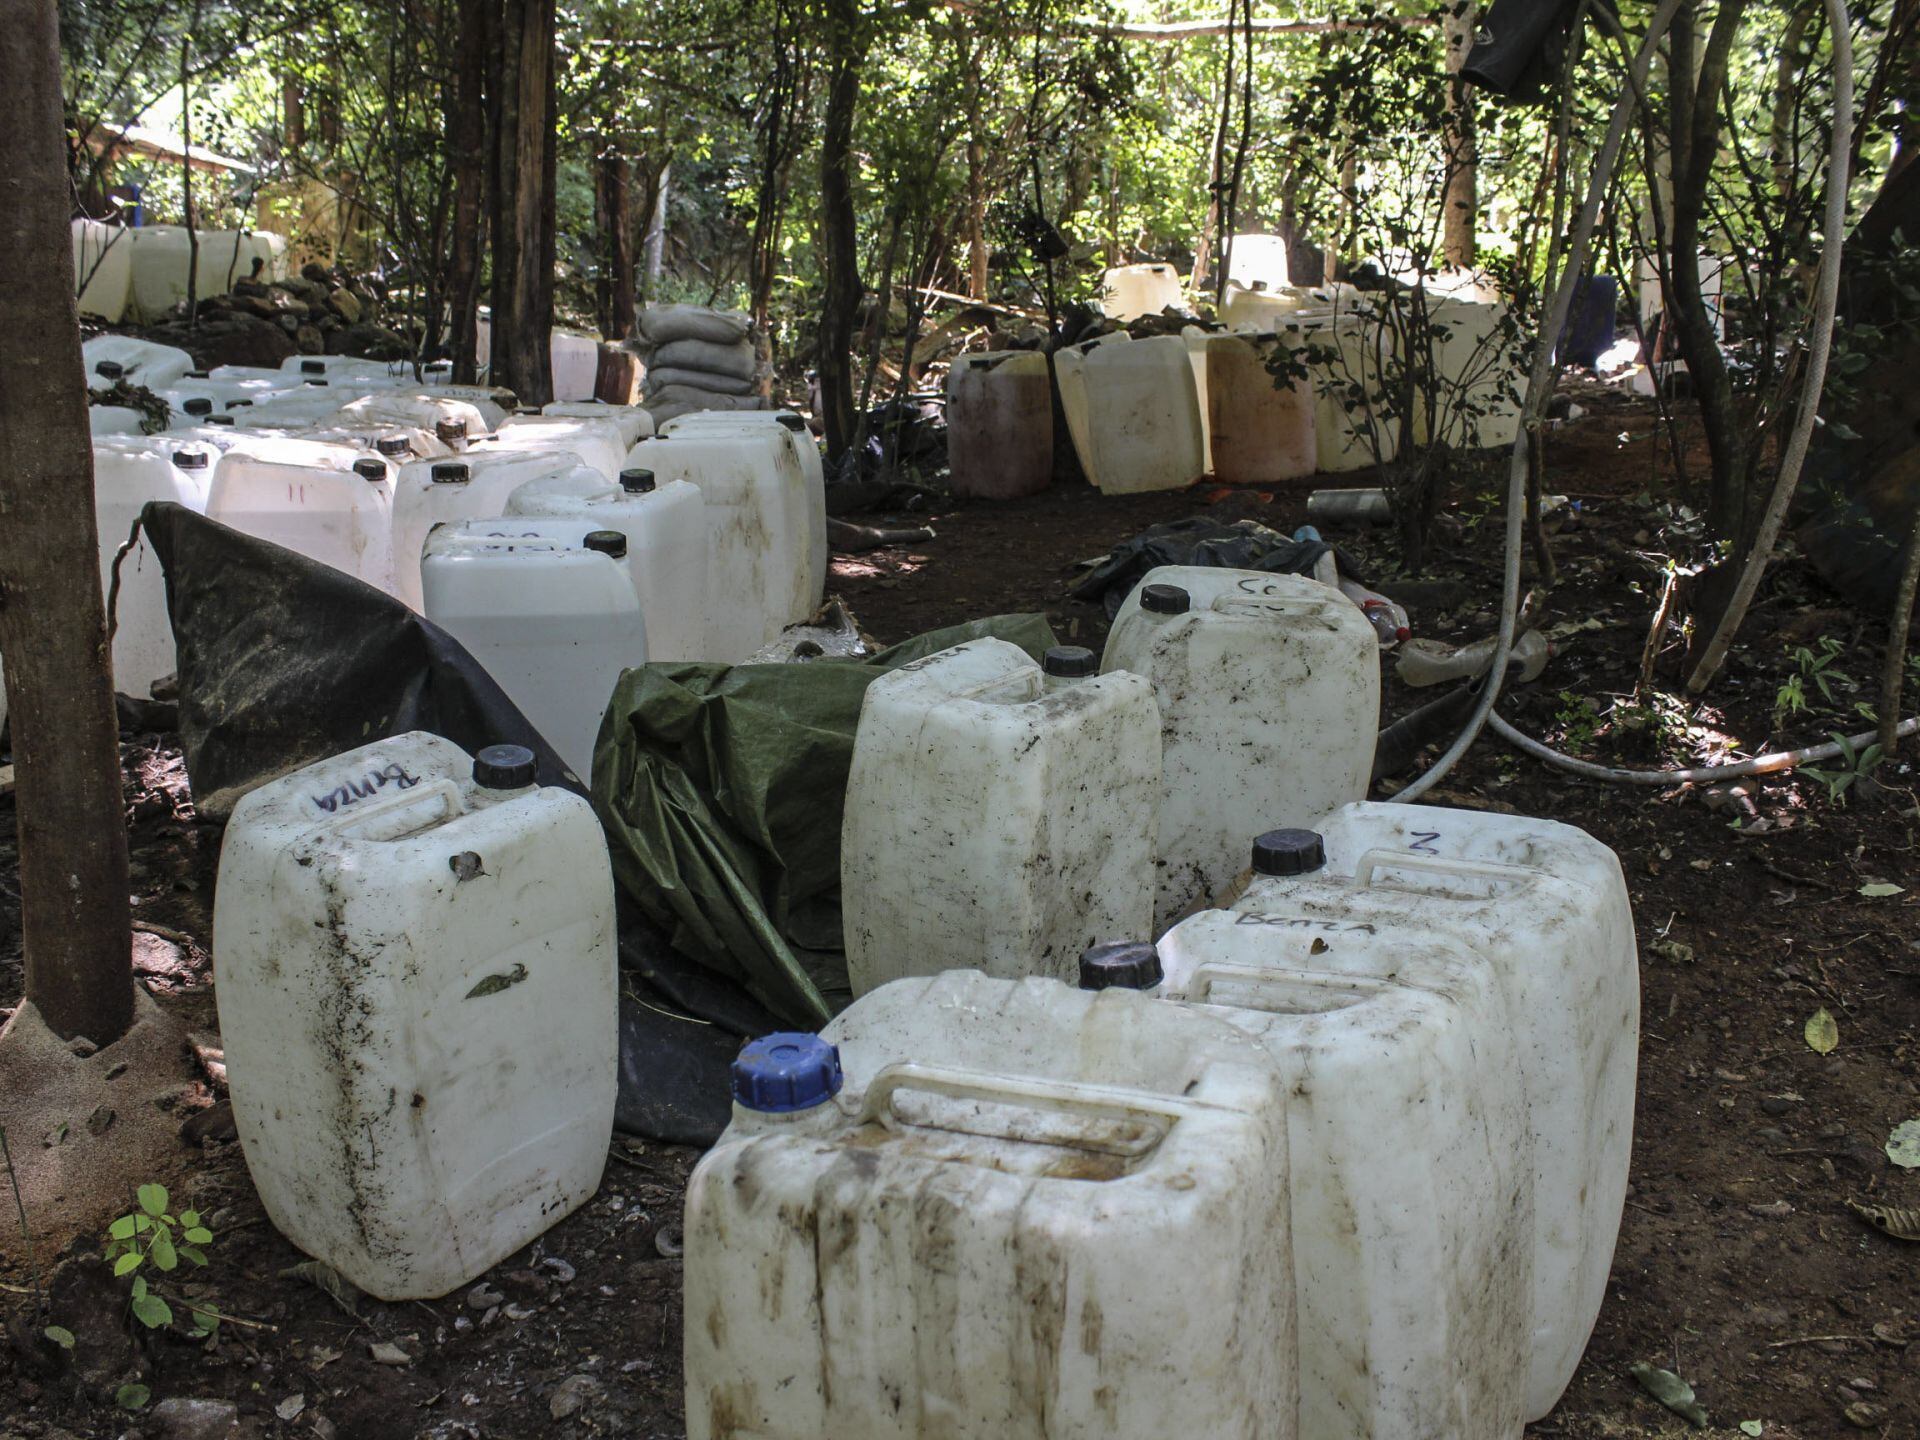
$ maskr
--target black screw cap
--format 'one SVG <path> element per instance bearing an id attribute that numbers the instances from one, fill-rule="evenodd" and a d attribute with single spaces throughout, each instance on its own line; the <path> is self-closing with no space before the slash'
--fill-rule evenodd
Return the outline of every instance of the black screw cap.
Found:
<path id="1" fill-rule="evenodd" d="M 204 397 L 193 397 L 184 401 L 182 407 L 185 413 L 191 416 L 203 417 L 211 414 L 213 409 L 212 401 Z"/>
<path id="2" fill-rule="evenodd" d="M 300 373 L 304 375 L 326 375 L 327 367 L 323 361 L 310 359 L 301 361 Z"/>
<path id="3" fill-rule="evenodd" d="M 608 555 L 616 559 L 624 558 L 628 552 L 627 538 L 623 532 L 612 530 L 596 530 L 588 534 L 584 539 L 584 548 L 591 551 Z"/>
<path id="4" fill-rule="evenodd" d="M 385 479 L 387 475 L 387 466 L 383 460 L 370 457 L 364 457 L 353 461 L 353 471 L 362 478 L 372 482 L 377 482 Z"/>
<path id="5" fill-rule="evenodd" d="M 468 425 L 465 419 L 440 419 L 435 422 L 435 436 L 444 442 L 463 441 L 468 437 Z"/>
<path id="6" fill-rule="evenodd" d="M 123 378 L 126 370 L 122 364 L 108 360 L 102 360 L 95 365 L 95 373 L 108 380 L 117 380 Z"/>
<path id="7" fill-rule="evenodd" d="M 531 750 L 521 745 L 499 744 L 483 748 L 475 757 L 473 771 L 474 782 L 485 789 L 504 790 L 524 788 L 535 782 L 535 757 Z"/>
<path id="8" fill-rule="evenodd" d="M 623 490 L 632 494 L 645 493 L 655 491 L 657 483 L 653 470 L 641 468 L 631 468 L 620 471 L 619 482 Z"/>
<path id="9" fill-rule="evenodd" d="M 430 474 L 432 483 L 439 484 L 458 484 L 467 483 L 470 478 L 470 466 L 464 461 L 436 462 L 432 467 Z"/>
<path id="10" fill-rule="evenodd" d="M 187 470 L 203 470 L 209 468 L 212 458 L 206 450 L 197 448 L 185 448 L 173 452 L 172 462 L 176 468 Z"/>
<path id="11" fill-rule="evenodd" d="M 1046 675 L 1067 678 L 1084 678 L 1098 674 L 1098 659 L 1089 648 L 1078 646 L 1059 646 L 1047 650 L 1043 660 L 1043 668 Z"/>
<path id="12" fill-rule="evenodd" d="M 1155 946 L 1150 942 L 1116 941 L 1096 945 L 1083 952 L 1079 962 L 1079 989 L 1097 991 L 1113 988 L 1144 990 L 1159 984 L 1165 976 Z"/>
<path id="13" fill-rule="evenodd" d="M 1153 584 L 1142 587 L 1140 608 L 1153 613 L 1175 615 L 1188 612 L 1191 607 L 1191 596 L 1184 588 L 1166 584 Z"/>
<path id="14" fill-rule="evenodd" d="M 1326 864 L 1323 838 L 1313 830 L 1288 828 L 1266 832 L 1254 841 L 1252 849 L 1252 868 L 1255 873 L 1268 876 L 1295 876 L 1319 870 Z"/>
<path id="15" fill-rule="evenodd" d="M 395 435 L 391 436 L 381 436 L 376 439 L 374 448 L 380 455 L 392 458 L 407 454 L 410 449 L 410 443 L 404 436 Z"/>

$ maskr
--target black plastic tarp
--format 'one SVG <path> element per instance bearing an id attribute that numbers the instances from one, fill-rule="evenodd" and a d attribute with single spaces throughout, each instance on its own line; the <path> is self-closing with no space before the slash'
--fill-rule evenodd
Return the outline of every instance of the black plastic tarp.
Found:
<path id="1" fill-rule="evenodd" d="M 1318 540 L 1295 540 L 1248 519 L 1230 524 L 1200 516 L 1156 525 L 1115 546 L 1107 557 L 1071 588 L 1073 597 L 1087 601 L 1101 600 L 1109 617 L 1115 615 L 1126 597 L 1150 570 L 1169 565 L 1232 568 L 1270 573 L 1309 574 L 1322 556 L 1335 547 Z M 1336 550 L 1336 563 L 1342 575 L 1357 577 L 1347 558 Z"/>

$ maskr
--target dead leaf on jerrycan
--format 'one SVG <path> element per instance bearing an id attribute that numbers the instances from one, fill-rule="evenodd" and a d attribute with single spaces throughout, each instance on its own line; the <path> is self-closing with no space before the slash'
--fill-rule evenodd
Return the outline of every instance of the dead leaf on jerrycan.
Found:
<path id="1" fill-rule="evenodd" d="M 1676 1374 L 1643 1361 L 1636 1361 L 1630 1367 L 1630 1373 L 1643 1389 L 1664 1406 L 1697 1427 L 1706 1427 L 1709 1423 L 1708 1414 L 1698 1402 L 1690 1384 Z"/>

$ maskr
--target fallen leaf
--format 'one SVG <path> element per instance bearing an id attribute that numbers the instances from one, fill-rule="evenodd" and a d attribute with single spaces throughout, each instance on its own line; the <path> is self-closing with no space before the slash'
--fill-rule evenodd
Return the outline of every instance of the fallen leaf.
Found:
<path id="1" fill-rule="evenodd" d="M 1874 882 L 1859 886 L 1857 894 L 1869 898 L 1884 898 L 1904 893 L 1904 887 L 1899 885 L 1887 882 Z"/>
<path id="2" fill-rule="evenodd" d="M 361 1292 L 324 1261 L 310 1260 L 285 1268 L 279 1272 L 279 1277 L 302 1280 L 323 1291 L 348 1315 L 359 1318 L 358 1305 Z"/>
<path id="3" fill-rule="evenodd" d="M 1857 1215 L 1883 1233 L 1900 1240 L 1920 1242 L 1920 1208 L 1864 1204 L 1848 1200 L 1848 1207 Z"/>
<path id="4" fill-rule="evenodd" d="M 1837 1023 L 1828 1010 L 1820 1008 L 1806 1021 L 1803 1033 L 1807 1045 L 1818 1054 L 1825 1055 L 1831 1053 L 1840 1041 Z"/>
<path id="5" fill-rule="evenodd" d="M 1693 963 L 1696 957 L 1696 953 L 1693 947 L 1677 940 L 1669 939 L 1661 939 L 1650 942 L 1648 949 L 1653 955 L 1676 963 L 1687 964 Z"/>
<path id="6" fill-rule="evenodd" d="M 1748 1419 L 1740 1422 L 1738 1427 L 1742 1434 L 1751 1437 L 1760 1437 L 1764 1431 L 1763 1423 L 1756 1419 Z"/>
<path id="7" fill-rule="evenodd" d="M 1643 1389 L 1664 1406 L 1697 1427 L 1705 1427 L 1710 1422 L 1707 1413 L 1697 1401 L 1692 1387 L 1675 1373 L 1638 1360 L 1630 1366 L 1630 1373 Z"/>
<path id="8" fill-rule="evenodd" d="M 412 1356 L 395 1344 L 384 1342 L 373 1342 L 369 1346 L 369 1356 L 375 1363 L 392 1366 L 405 1366 L 412 1363 Z"/>
<path id="9" fill-rule="evenodd" d="M 283 1421 L 291 1421 L 297 1418 L 305 1408 L 304 1393 L 296 1393 L 279 1403 L 275 1408 L 275 1414 Z"/>
<path id="10" fill-rule="evenodd" d="M 1890 1161 L 1904 1168 L 1920 1168 L 1920 1120 L 1908 1120 L 1895 1128 L 1886 1143 L 1885 1149 Z"/>
<path id="11" fill-rule="evenodd" d="M 314 1346 L 309 1353 L 309 1361 L 311 1368 L 318 1370 L 342 1358 L 342 1352 L 323 1346 Z"/>
<path id="12" fill-rule="evenodd" d="M 1847 1406 L 1843 1412 L 1849 1423 L 1860 1429 L 1874 1429 L 1879 1427 L 1885 1413 L 1883 1407 L 1865 1402 L 1856 1402 Z"/>

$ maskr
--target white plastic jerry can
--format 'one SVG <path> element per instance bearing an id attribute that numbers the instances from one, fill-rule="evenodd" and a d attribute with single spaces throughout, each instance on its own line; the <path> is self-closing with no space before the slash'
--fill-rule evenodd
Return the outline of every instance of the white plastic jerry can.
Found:
<path id="1" fill-rule="evenodd" d="M 784 470 L 789 486 L 783 491 L 784 527 L 804 533 L 804 565 L 790 623 L 805 623 L 822 604 L 830 563 L 825 504 L 824 467 L 821 451 L 805 420 L 794 411 L 699 411 L 675 418 L 663 427 L 663 435 L 680 436 L 697 433 L 747 430 L 752 433 L 772 427 L 782 436 L 795 467 Z"/>
<path id="2" fill-rule="evenodd" d="M 1482 958 L 1446 936 L 1384 935 L 1366 923 L 1270 909 L 1201 912 L 1174 927 L 1157 946 L 1166 970 L 1162 996 L 1204 1007 L 1259 1037 L 1281 1070 L 1288 1104 L 1301 1382 L 1300 1433 L 1324 1440 L 1412 1440 L 1440 1436 L 1516 1440 L 1521 1432 L 1533 1294 L 1534 1181 L 1521 1076 L 1500 986 Z M 1154 946 L 1114 946 L 1083 959 L 1083 984 L 1152 983 Z M 1308 831 L 1278 831 L 1254 844 L 1254 871 L 1287 870 L 1320 842 Z"/>
<path id="3" fill-rule="evenodd" d="M 1003 641 L 982 638 L 902 666 L 869 686 L 861 709 L 846 795 L 842 839 L 842 909 L 849 978 L 856 997 L 899 977 L 970 967 L 1010 979 L 1035 975 L 1072 980 L 1081 952 L 1097 942 L 1143 935 L 1152 918 L 1152 868 L 1160 776 L 1160 722 L 1149 683 L 1122 671 L 1099 675 L 1093 653 L 1080 647 L 1056 647 L 1038 667 L 1021 649 Z"/>
<path id="4" fill-rule="evenodd" d="M 1396 453 L 1401 421 L 1388 410 L 1386 394 L 1393 343 L 1390 329 L 1369 306 L 1349 303 L 1338 309 L 1301 310 L 1292 318 L 1287 337 L 1289 344 L 1313 346 L 1322 358 L 1308 361 L 1309 377 L 1315 393 L 1314 430 L 1318 471 L 1340 473 L 1371 467 Z"/>
<path id="5" fill-rule="evenodd" d="M 391 545 L 393 471 L 385 460 L 350 444 L 259 434 L 243 437 L 226 454 L 215 471 L 207 512 L 210 518 L 338 569 L 382 590 L 391 590 L 393 568 Z"/>
<path id="6" fill-rule="evenodd" d="M 428 431 L 449 450 L 460 450 L 468 441 L 488 433 L 489 426 L 479 409 L 463 400 L 429 392 L 382 390 L 345 403 L 336 413 L 336 422 L 351 426 L 393 427 L 399 426 Z"/>
<path id="7" fill-rule="evenodd" d="M 689 1440 L 926 1440 L 1199 1440 L 1294 1440 L 1296 1375 L 1284 1110 L 1273 1067 L 1244 1034 L 1217 1020 L 1121 990 L 1094 995 L 1041 979 L 1016 982 L 959 972 L 890 984 L 852 1005 L 821 1035 L 775 1035 L 749 1045 L 734 1064 L 734 1122 L 694 1171 L 686 1196 L 684 1346 Z"/>
<path id="8" fill-rule="evenodd" d="M 1617 856 L 1581 830 L 1547 820 L 1407 805 L 1362 803 L 1344 807 L 1315 824 L 1324 841 L 1325 866 L 1292 877 L 1256 876 L 1234 908 L 1237 914 L 1287 913 L 1371 926 L 1382 938 L 1417 946 L 1438 937 L 1458 942 L 1489 966 L 1515 1040 L 1527 1111 L 1535 1200 L 1533 1293 L 1524 1419 L 1535 1420 L 1552 1410 L 1579 1362 L 1601 1305 L 1623 1208 L 1631 1145 L 1639 1031 L 1639 972 L 1630 904 Z"/>
<path id="9" fill-rule="evenodd" d="M 418 612 L 423 608 L 419 565 L 428 534 L 435 525 L 459 520 L 496 518 L 504 513 L 509 496 L 520 486 L 543 476 L 571 474 L 580 467 L 574 456 L 564 452 L 546 453 L 472 449 L 454 458 L 418 461 L 402 465 L 394 482 L 392 528 L 393 568 L 392 594 Z"/>
<path id="10" fill-rule="evenodd" d="M 502 421 L 491 436 L 476 442 L 476 448 L 573 456 L 576 462 L 599 472 L 610 483 L 616 479 L 628 450 L 619 423 L 612 419 L 546 415 L 514 415 Z"/>
<path id="11" fill-rule="evenodd" d="M 762 426 L 750 429 L 692 428 L 645 440 L 631 449 L 625 468 L 650 470 L 661 484 L 684 480 L 699 489 L 707 522 L 709 600 L 702 659 L 729 664 L 743 663 L 791 622 L 806 599 L 809 540 L 791 496 L 801 477 L 788 443 L 777 428 Z"/>
<path id="12" fill-rule="evenodd" d="M 76 217 L 71 223 L 71 245 L 74 264 L 74 280 L 79 314 L 95 316 L 111 324 L 120 322 L 127 307 L 131 284 L 132 228 Z"/>
<path id="13" fill-rule="evenodd" d="M 647 630 L 627 568 L 627 541 L 622 531 L 596 528 L 592 521 L 506 517 L 441 524 L 428 536 L 421 567 L 425 616 L 453 636 L 486 670 L 581 782 L 591 778 L 594 745 L 606 704 L 623 670 L 648 662 Z"/>
<path id="14" fill-rule="evenodd" d="M 1164 262 L 1144 262 L 1109 269 L 1104 274 L 1100 303 L 1103 315 L 1124 322 L 1145 316 L 1157 316 L 1168 307 L 1179 308 L 1183 303 L 1179 274 L 1173 266 Z"/>
<path id="15" fill-rule="evenodd" d="M 172 501 L 204 515 L 219 454 L 211 445 L 184 442 L 171 435 L 163 437 L 127 437 L 96 441 L 93 451 L 95 510 L 103 597 L 111 594 L 114 560 L 144 506 L 151 501 Z M 115 689 L 138 698 L 149 697 L 153 683 L 176 670 L 175 647 L 162 568 L 143 534 L 120 562 L 112 661 Z"/>
<path id="16" fill-rule="evenodd" d="M 1244 870 L 1247 836 L 1281 825 L 1309 825 L 1337 807 L 1364 797 L 1370 782 L 1380 702 L 1378 643 L 1368 620 L 1342 593 L 1307 577 L 1205 567 L 1158 567 L 1128 596 L 1115 618 L 1102 659 L 1103 672 L 1129 671 L 1150 680 L 1160 710 L 1162 744 L 1155 922 L 1159 928 L 1222 892 Z"/>
<path id="17" fill-rule="evenodd" d="M 591 400 L 555 400 L 542 407 L 542 414 L 552 416 L 611 420 L 618 426 L 623 443 L 628 447 L 655 434 L 655 428 L 651 415 L 642 406 L 612 404 Z"/>
<path id="18" fill-rule="evenodd" d="M 620 531 L 627 540 L 627 567 L 646 626 L 649 661 L 684 661 L 704 659 L 705 620 L 708 609 L 708 545 L 704 504 L 698 487 L 682 480 L 660 485 L 652 471 L 634 467 L 622 470 L 618 485 L 607 485 L 585 467 L 532 480 L 513 491 L 506 504 L 506 515 L 587 521 L 592 528 Z"/>
<path id="19" fill-rule="evenodd" d="M 1055 357 L 1063 404 L 1082 465 L 1090 481 L 1107 494 L 1185 488 L 1205 474 L 1206 450 L 1195 383 L 1185 341 L 1177 336 L 1160 336 L 1116 345 L 1110 335 L 1097 342 L 1062 349 Z"/>
<path id="20" fill-rule="evenodd" d="M 218 1007 L 238 1133 L 253 1181 L 273 1224 L 296 1245 L 381 1300 L 439 1297 L 468 1282 L 563 1218 L 596 1191 L 611 1133 L 617 1077 L 617 997 L 613 885 L 603 835 L 588 802 L 568 790 L 535 787 L 533 754 L 518 746 L 491 746 L 473 760 L 447 740 L 417 731 L 363 747 L 265 784 L 239 800 L 225 833 L 215 907 Z"/>
<path id="21" fill-rule="evenodd" d="M 106 388 L 120 381 L 154 390 L 162 390 L 184 379 L 196 367 L 192 356 L 182 349 L 119 335 L 101 335 L 83 342 L 83 360 L 89 388 Z"/>
<path id="22" fill-rule="evenodd" d="M 1267 366 L 1277 344 L 1271 336 L 1207 334 L 1199 360 L 1207 377 L 1200 390 L 1208 421 L 1210 474 L 1228 484 L 1269 484 L 1312 476 L 1317 464 L 1315 409 L 1311 385 L 1303 377 L 1283 386 Z M 1187 331 L 1190 346 L 1195 332 Z"/>

